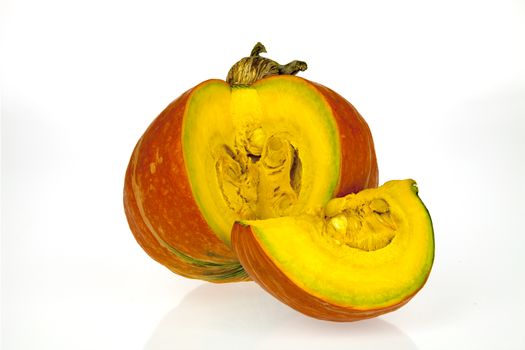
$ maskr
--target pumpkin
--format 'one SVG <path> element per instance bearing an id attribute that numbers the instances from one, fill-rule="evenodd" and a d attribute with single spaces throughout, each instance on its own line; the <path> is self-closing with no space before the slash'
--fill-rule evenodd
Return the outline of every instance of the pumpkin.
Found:
<path id="1" fill-rule="evenodd" d="M 358 193 L 331 200 L 320 213 L 259 220 L 245 220 L 235 224 L 232 235 L 233 246 L 242 264 L 250 276 L 265 289 L 284 303 L 308 316 L 331 321 L 354 321 L 374 317 L 397 309 L 407 303 L 424 285 L 429 275 L 434 260 L 434 240 L 432 223 L 428 211 L 419 197 L 415 180 L 392 180 L 375 189 L 366 189 Z"/>
<path id="2" fill-rule="evenodd" d="M 212 79 L 201 83 L 185 92 L 165 108 L 146 130 L 135 146 L 125 175 L 124 206 L 130 229 L 140 246 L 155 260 L 179 275 L 215 282 L 235 282 L 250 278 L 240 263 L 231 243 L 231 231 L 235 222 L 241 220 L 259 220 L 294 216 L 320 209 L 333 198 L 377 186 L 378 170 L 371 132 L 366 122 L 348 101 L 327 87 L 296 76 L 298 72 L 306 70 L 306 63 L 297 60 L 283 66 L 259 54 L 267 51 L 259 42 L 249 56 L 242 59 L 231 68 L 226 80 Z"/>

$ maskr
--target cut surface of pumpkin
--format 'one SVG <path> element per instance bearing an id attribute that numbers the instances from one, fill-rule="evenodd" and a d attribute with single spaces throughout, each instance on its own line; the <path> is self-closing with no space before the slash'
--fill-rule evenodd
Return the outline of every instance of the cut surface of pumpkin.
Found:
<path id="1" fill-rule="evenodd" d="M 366 189 L 358 193 L 331 200 L 319 214 L 292 216 L 263 220 L 249 220 L 236 224 L 233 235 L 233 245 L 243 266 L 250 276 L 277 297 L 298 310 L 315 317 L 334 320 L 350 320 L 376 316 L 405 304 L 424 284 L 432 267 L 434 252 L 433 228 L 428 212 L 418 196 L 417 186 L 413 180 L 389 181 L 377 189 Z"/>
<path id="2" fill-rule="evenodd" d="M 233 221 L 240 219 L 263 219 L 297 214 L 308 208 L 324 205 L 335 193 L 339 177 L 341 157 L 336 121 L 332 116 L 330 107 L 312 86 L 295 77 L 284 79 L 280 77 L 246 87 L 231 88 L 223 82 L 211 82 L 193 93 L 183 124 L 183 149 L 192 191 L 202 213 L 213 231 L 228 244 Z"/>

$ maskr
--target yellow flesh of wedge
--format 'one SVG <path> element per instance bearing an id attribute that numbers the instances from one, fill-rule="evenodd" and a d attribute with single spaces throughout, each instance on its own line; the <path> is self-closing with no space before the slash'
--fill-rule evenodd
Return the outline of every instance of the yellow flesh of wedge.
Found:
<path id="1" fill-rule="evenodd" d="M 257 239 L 264 250 L 282 272 L 296 284 L 307 292 L 337 305 L 350 306 L 359 309 L 379 308 L 396 304 L 417 291 L 424 283 L 432 265 L 434 248 L 432 223 L 425 207 L 417 195 L 417 189 L 413 180 L 390 181 L 377 189 L 366 189 L 355 195 L 349 195 L 351 202 L 358 199 L 362 202 L 371 203 L 379 198 L 388 204 L 392 219 L 395 223 L 394 229 L 389 228 L 391 237 L 386 244 L 380 243 L 377 249 L 368 250 L 369 246 L 358 248 L 351 240 L 345 242 L 335 238 L 327 230 L 330 226 L 331 217 L 307 215 L 243 222 L 251 225 Z M 363 229 L 365 234 L 374 234 L 366 224 L 367 218 L 364 218 Z"/>

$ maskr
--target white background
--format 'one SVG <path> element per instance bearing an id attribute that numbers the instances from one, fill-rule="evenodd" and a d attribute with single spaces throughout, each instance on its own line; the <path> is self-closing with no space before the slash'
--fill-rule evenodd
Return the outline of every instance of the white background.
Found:
<path id="1" fill-rule="evenodd" d="M 525 3 L 521 1 L 232 1 L 134 1 L 2 0 L 0 10 L 1 36 L 2 134 L 1 349 L 29 349 L 431 349 L 525 349 L 525 192 L 523 182 L 525 175 Z M 124 172 L 135 142 L 157 114 L 184 91 L 207 78 L 224 78 L 231 64 L 249 53 L 256 41 L 265 43 L 269 57 L 283 63 L 299 58 L 308 62 L 309 70 L 300 75 L 333 88 L 352 102 L 367 120 L 374 135 L 380 168 L 380 180 L 415 178 L 435 225 L 436 255 L 434 268 L 426 287 L 404 308 L 376 319 L 356 323 L 342 324 L 312 320 L 277 302 L 254 284 L 212 285 L 179 277 L 147 257 L 130 234 L 121 205 Z"/>

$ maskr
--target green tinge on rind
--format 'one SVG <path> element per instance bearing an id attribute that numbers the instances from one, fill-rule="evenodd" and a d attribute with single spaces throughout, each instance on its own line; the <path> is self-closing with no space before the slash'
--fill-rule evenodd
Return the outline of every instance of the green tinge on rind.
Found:
<path id="1" fill-rule="evenodd" d="M 427 262 L 428 269 L 428 272 L 424 278 L 422 285 L 425 283 L 432 268 L 434 262 L 435 256 L 435 239 L 433 222 L 432 218 L 428 209 L 424 203 L 419 196 L 418 192 L 416 192 L 416 195 L 425 211 L 428 219 L 431 232 L 430 234 L 432 242 L 431 245 L 431 251 L 429 255 L 429 258 Z"/>
<path id="2" fill-rule="evenodd" d="M 167 266 L 176 273 L 184 275 L 190 278 L 196 278 L 206 280 L 213 282 L 224 281 L 230 279 L 248 279 L 248 275 L 239 262 L 221 263 L 196 259 L 186 254 L 175 248 L 159 237 L 155 235 L 160 244 L 167 249 L 174 255 L 186 263 L 194 267 L 203 268 L 201 276 L 194 276 L 185 274 L 183 269 Z"/>

